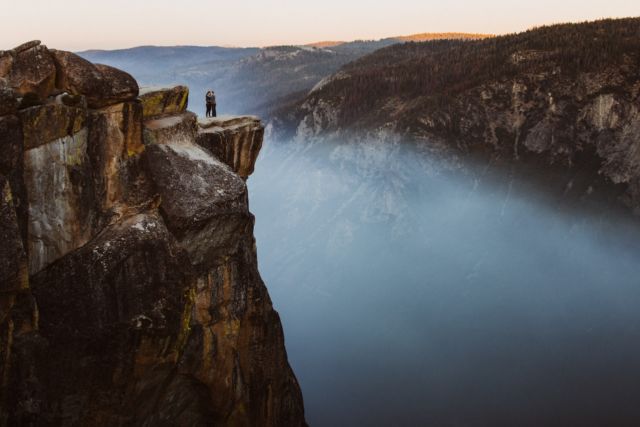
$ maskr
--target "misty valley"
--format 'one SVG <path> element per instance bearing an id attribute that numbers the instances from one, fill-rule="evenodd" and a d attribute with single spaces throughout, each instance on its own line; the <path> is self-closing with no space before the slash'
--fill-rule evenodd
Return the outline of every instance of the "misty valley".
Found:
<path id="1" fill-rule="evenodd" d="M 633 399 L 640 376 L 640 315 L 637 309 L 640 299 L 640 229 L 630 216 L 612 216 L 608 208 L 595 206 L 577 211 L 534 191 L 527 181 L 486 173 L 486 165 L 469 166 L 467 173 L 444 171 L 437 159 L 417 145 L 376 141 L 308 144 L 267 140 L 250 181 L 252 211 L 256 216 L 256 235 L 261 271 L 283 320 L 289 358 L 303 390 L 308 423 L 318 426 L 347 425 L 369 426 L 392 425 L 606 425 L 606 420 L 637 419 L 640 413 Z"/>

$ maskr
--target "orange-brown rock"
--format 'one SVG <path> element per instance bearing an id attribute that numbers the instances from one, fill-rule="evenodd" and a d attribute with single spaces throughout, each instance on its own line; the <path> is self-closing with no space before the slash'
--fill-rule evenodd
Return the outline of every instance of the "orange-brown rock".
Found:
<path id="1" fill-rule="evenodd" d="M 0 414 L 0 427 L 22 425 L 252 426 L 305 426 L 301 392 L 287 360 L 281 324 L 258 272 L 253 227 L 244 175 L 251 172 L 262 139 L 258 119 L 243 127 L 233 122 L 218 123 L 221 133 L 236 135 L 237 140 L 253 141 L 250 155 L 240 155 L 241 168 L 230 167 L 228 158 L 219 158 L 196 143 L 197 117 L 185 111 L 186 93 L 182 87 L 161 95 L 163 105 L 145 117 L 145 98 L 137 100 L 138 86 L 126 73 L 87 62 L 70 53 L 54 51 L 58 88 L 23 95 L 18 106 L 16 89 L 40 67 L 37 54 L 23 76 L 15 75 L 18 58 L 38 50 L 49 55 L 45 47 L 34 41 L 13 50 L 7 63 L 13 78 L 0 85 L 0 96 L 11 101 L 0 108 L 0 232 Z M 46 68 L 51 57 L 40 58 Z"/>
<path id="2" fill-rule="evenodd" d="M 10 51 L 0 51 L 0 78 L 6 78 L 10 71 L 13 64 L 13 56 Z"/>
<path id="3" fill-rule="evenodd" d="M 139 87 L 136 80 L 129 74 L 123 71 L 107 65 L 97 64 L 95 66 L 101 74 L 104 82 L 104 91 L 101 97 L 95 100 L 95 104 L 90 104 L 90 106 L 97 106 L 110 105 L 114 103 L 131 100 L 137 97 L 139 93 Z"/>
<path id="4" fill-rule="evenodd" d="M 96 195 L 95 199 L 101 213 L 106 216 L 119 215 L 119 211 L 129 205 L 137 205 L 152 197 L 150 190 L 142 174 L 140 164 L 140 154 L 144 151 L 145 147 L 142 142 L 142 108 L 140 103 L 135 101 L 116 104 L 89 112 L 89 154 L 91 163 L 93 167 L 93 176 Z"/>
<path id="5" fill-rule="evenodd" d="M 30 93 L 36 94 L 39 98 L 43 99 L 49 96 L 55 90 L 56 74 L 56 69 L 55 64 L 48 49 L 38 42 L 33 42 L 22 46 L 10 53 L 13 57 L 10 66 L 6 65 L 2 66 L 10 68 L 7 77 L 10 86 L 14 89 L 17 94 L 22 95 Z"/>
<path id="6" fill-rule="evenodd" d="M 85 125 L 87 114 L 86 110 L 81 108 L 71 107 L 59 104 L 49 104 L 22 109 L 19 113 L 23 128 L 24 146 L 28 150 L 66 136 L 72 136 L 81 130 Z"/>
<path id="7" fill-rule="evenodd" d="M 146 145 L 159 144 L 164 144 L 174 142 L 190 142 L 195 139 L 197 131 L 197 118 L 195 114 L 187 111 L 187 112 L 180 114 L 146 120 L 144 124 L 144 140 Z"/>
<path id="8" fill-rule="evenodd" d="M 176 86 L 171 88 L 159 88 L 151 87 L 141 88 L 140 93 L 140 100 L 142 101 L 144 114 L 145 119 L 167 115 L 179 114 L 185 111 L 188 103 L 189 89 L 185 86 Z"/>
<path id="9" fill-rule="evenodd" d="M 261 148 L 264 134 L 264 128 L 256 117 L 248 116 L 222 116 L 220 117 L 200 119 L 197 143 L 208 150 L 218 158 L 227 164 L 239 175 L 245 179 L 253 173 L 255 163 Z"/>
<path id="10" fill-rule="evenodd" d="M 138 95 L 139 89 L 136 81 L 127 73 L 105 65 L 93 64 L 70 52 L 53 50 L 52 54 L 56 64 L 57 72 L 56 84 L 59 89 L 75 95 L 85 95 L 89 108 L 99 108 L 135 99 Z"/>

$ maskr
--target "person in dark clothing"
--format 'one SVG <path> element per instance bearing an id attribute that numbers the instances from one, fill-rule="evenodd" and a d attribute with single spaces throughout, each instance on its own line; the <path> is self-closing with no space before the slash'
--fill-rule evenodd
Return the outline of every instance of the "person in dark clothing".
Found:
<path id="1" fill-rule="evenodd" d="M 210 99 L 211 91 L 208 91 L 206 94 L 206 117 L 209 117 L 211 113 L 211 106 Z"/>
<path id="2" fill-rule="evenodd" d="M 207 92 L 206 97 L 206 117 L 216 117 L 216 104 L 215 93 L 211 90 Z"/>

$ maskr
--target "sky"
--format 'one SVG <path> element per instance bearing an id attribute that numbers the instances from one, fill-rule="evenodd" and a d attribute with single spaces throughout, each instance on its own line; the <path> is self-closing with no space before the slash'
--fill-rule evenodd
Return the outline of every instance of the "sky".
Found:
<path id="1" fill-rule="evenodd" d="M 589 20 L 608 17 L 640 16 L 640 2 L 633 0 L 489 0 L 483 1 L 461 0 L 400 0 L 386 1 L 342 0 L 323 0 L 312 2 L 301 0 L 251 0 L 241 1 L 173 0 L 57 0 L 0 0 L 2 23 L 0 27 L 0 49 L 9 49 L 27 40 L 38 39 L 52 48 L 72 50 L 122 48 L 143 45 L 184 45 L 265 46 L 283 44 L 302 44 L 327 40 L 375 39 L 426 32 L 466 32 L 500 34 L 522 31 L 538 25 Z"/>

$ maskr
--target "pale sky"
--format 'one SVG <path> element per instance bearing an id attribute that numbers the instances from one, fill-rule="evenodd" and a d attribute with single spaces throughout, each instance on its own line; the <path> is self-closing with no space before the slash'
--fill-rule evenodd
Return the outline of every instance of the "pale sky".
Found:
<path id="1" fill-rule="evenodd" d="M 483 1 L 461 0 L 369 0 L 319 0 L 312 2 L 301 0 L 230 0 L 226 1 L 180 0 L 0 0 L 2 23 L 0 27 L 0 49 L 8 49 L 28 40 L 39 39 L 52 48 L 79 50 L 94 48 L 121 48 L 142 45 L 190 45 L 265 46 L 279 44 L 301 44 L 325 40 L 377 39 L 386 37 L 426 32 L 468 32 L 501 34 L 521 31 L 537 25 L 612 17 L 640 16 L 640 0 L 489 0 Z"/>

